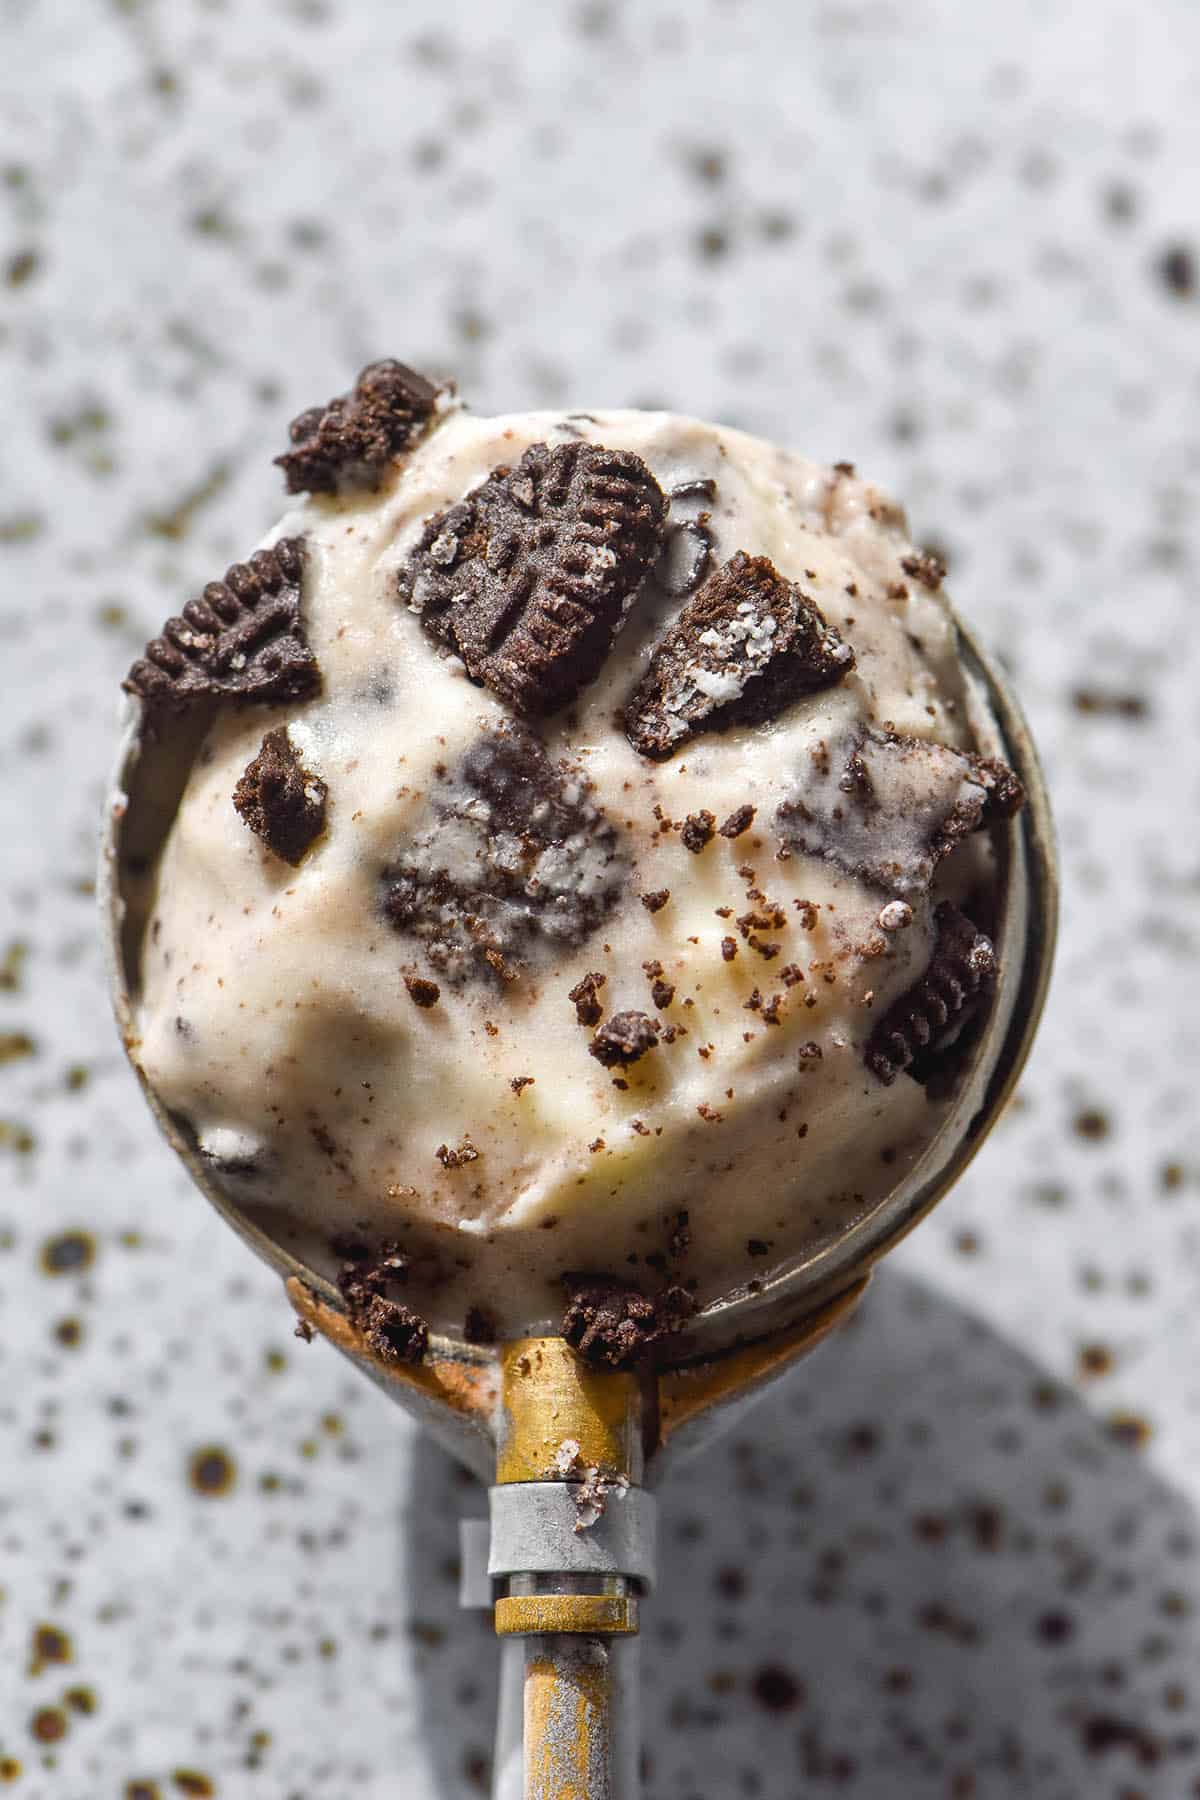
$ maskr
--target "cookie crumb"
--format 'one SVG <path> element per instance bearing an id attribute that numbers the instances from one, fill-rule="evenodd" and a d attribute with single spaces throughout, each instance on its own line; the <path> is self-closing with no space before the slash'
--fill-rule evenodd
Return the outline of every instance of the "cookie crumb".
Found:
<path id="1" fill-rule="evenodd" d="M 298 866 L 308 849 L 325 830 L 327 791 L 326 782 L 306 768 L 285 727 L 266 732 L 256 757 L 249 763 L 235 786 L 232 803 L 249 828 L 276 856 L 293 866 Z"/>
<path id="2" fill-rule="evenodd" d="M 681 829 L 681 840 L 685 848 L 693 854 L 700 854 L 712 840 L 715 834 L 715 815 L 707 809 L 702 809 L 696 813 L 688 815 Z"/>
<path id="3" fill-rule="evenodd" d="M 753 823 L 757 809 L 751 804 L 743 804 L 730 814 L 718 828 L 720 835 L 731 840 L 741 836 Z"/>
<path id="4" fill-rule="evenodd" d="M 404 980 L 406 990 L 416 1006 L 423 1009 L 428 1009 L 436 1005 L 440 997 L 440 989 L 437 983 L 425 978 L 405 975 Z"/>
<path id="5" fill-rule="evenodd" d="M 589 972 L 568 992 L 568 999 L 574 1003 L 578 1022 L 586 1027 L 599 1023 L 603 1013 L 603 1007 L 599 999 L 599 990 L 606 984 L 607 978 L 603 972 Z"/>
<path id="6" fill-rule="evenodd" d="M 665 888 L 642 893 L 640 897 L 641 903 L 651 915 L 658 912 L 668 903 L 670 896 L 670 890 Z"/>
<path id="7" fill-rule="evenodd" d="M 606 1067 L 629 1066 L 659 1044 L 658 1028 L 646 1014 L 632 1010 L 615 1014 L 597 1031 L 589 1047 L 589 1053 Z"/>

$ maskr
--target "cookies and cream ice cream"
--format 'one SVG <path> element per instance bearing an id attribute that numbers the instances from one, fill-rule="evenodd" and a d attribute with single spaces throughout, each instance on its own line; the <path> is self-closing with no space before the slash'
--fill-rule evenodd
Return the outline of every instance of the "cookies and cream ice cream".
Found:
<path id="1" fill-rule="evenodd" d="M 912 548 L 901 512 L 845 465 L 827 467 L 739 432 L 657 412 L 533 413 L 481 420 L 398 364 L 374 364 L 351 394 L 297 419 L 282 467 L 298 499 L 263 547 L 173 619 L 131 672 L 148 771 L 189 745 L 187 781 L 148 881 L 136 966 L 134 1059 L 232 1200 L 309 1260 L 336 1270 L 360 1309 L 402 1284 L 405 1317 L 480 1336 L 557 1329 L 619 1361 L 700 1305 L 810 1251 L 876 1206 L 937 1130 L 947 1085 L 996 976 L 988 925 L 996 877 L 992 838 L 1022 799 L 961 668 L 937 558 Z M 641 1293 L 613 1305 L 614 1279 Z"/>

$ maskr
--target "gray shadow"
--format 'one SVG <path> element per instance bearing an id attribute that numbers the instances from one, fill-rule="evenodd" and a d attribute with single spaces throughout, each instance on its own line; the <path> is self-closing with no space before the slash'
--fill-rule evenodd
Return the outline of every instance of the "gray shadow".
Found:
<path id="1" fill-rule="evenodd" d="M 947 1300 L 909 1277 L 885 1270 L 855 1322 L 769 1396 L 747 1424 L 676 1473 L 664 1488 L 661 1592 L 644 1610 L 645 1800 L 785 1800 L 830 1793 L 860 1800 L 1181 1800 L 1200 1791 L 1200 1537 L 1194 1510 L 1015 1347 Z M 414 1615 L 430 1622 L 438 1641 L 422 1661 L 420 1706 L 445 1800 L 486 1794 L 495 1694 L 495 1650 L 486 1615 L 459 1614 L 446 1572 L 457 1556 L 457 1517 L 483 1508 L 482 1491 L 429 1442 L 413 1456 L 407 1579 Z"/>

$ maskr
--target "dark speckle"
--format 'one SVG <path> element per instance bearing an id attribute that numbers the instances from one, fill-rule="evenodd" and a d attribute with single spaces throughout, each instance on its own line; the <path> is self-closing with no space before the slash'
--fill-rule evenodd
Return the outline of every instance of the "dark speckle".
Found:
<path id="1" fill-rule="evenodd" d="M 1079 1137 L 1091 1142 L 1104 1141 L 1111 1134 L 1111 1122 L 1107 1114 L 1095 1107 L 1080 1109 L 1073 1121 L 1073 1129 Z"/>
<path id="2" fill-rule="evenodd" d="M 40 1260 L 44 1273 L 53 1276 L 72 1273 L 83 1273 L 91 1267 L 95 1259 L 96 1245 L 90 1234 L 78 1230 L 66 1232 L 46 1240 L 42 1247 Z"/>
<path id="3" fill-rule="evenodd" d="M 804 1687 L 790 1671 L 778 1664 L 769 1664 L 760 1668 L 754 1676 L 751 1690 L 756 1701 L 764 1710 L 778 1714 L 794 1712 L 804 1703 Z"/>
<path id="4" fill-rule="evenodd" d="M 7 284 L 12 288 L 19 288 L 25 285 L 38 273 L 41 259 L 35 250 L 27 248 L 16 253 L 8 259 L 5 272 Z"/>
<path id="5" fill-rule="evenodd" d="M 1195 296 L 1197 283 L 1197 272 L 1195 256 L 1190 248 L 1180 243 L 1174 243 L 1166 247 L 1157 260 L 1156 271 L 1167 291 L 1176 298 L 1185 299 Z"/>
<path id="6" fill-rule="evenodd" d="M 30 1733 L 33 1738 L 42 1743 L 48 1744 L 58 1742 L 66 1736 L 69 1728 L 69 1722 L 66 1714 L 60 1707 L 43 1707 L 35 1712 L 30 1721 Z"/>
<path id="7" fill-rule="evenodd" d="M 232 1489 L 236 1480 L 236 1466 L 230 1454 L 223 1447 L 210 1445 L 201 1447 L 192 1453 L 189 1463 L 189 1481 L 194 1491 L 207 1498 L 226 1496 Z"/>
<path id="8" fill-rule="evenodd" d="M 185 1768 L 178 1768 L 172 1772 L 172 1783 L 179 1792 L 199 1800 L 207 1800 L 217 1792 L 211 1779 L 205 1774 Z"/>

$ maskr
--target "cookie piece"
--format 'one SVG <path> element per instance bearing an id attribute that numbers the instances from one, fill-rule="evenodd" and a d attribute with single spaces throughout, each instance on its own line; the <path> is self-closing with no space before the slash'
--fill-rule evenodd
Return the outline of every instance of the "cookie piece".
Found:
<path id="1" fill-rule="evenodd" d="M 534 959 L 548 961 L 582 945 L 616 903 L 629 875 L 629 860 L 581 768 L 568 762 L 551 762 L 541 741 L 526 726 L 507 721 L 482 733 L 457 768 L 444 774 L 431 798 L 430 821 L 381 873 L 382 909 L 393 926 L 419 940 L 429 961 L 454 984 L 478 976 L 503 985 Z"/>
<path id="2" fill-rule="evenodd" d="M 168 619 L 161 636 L 148 642 L 143 659 L 133 664 L 122 686 L 142 701 L 151 717 L 182 712 L 202 701 L 277 703 L 308 698 L 320 688 L 320 670 L 306 640 L 301 614 L 305 539 L 289 538 L 255 552 L 248 562 L 229 567 L 222 581 L 207 584 L 201 596 L 185 605 L 182 616 Z"/>
<path id="3" fill-rule="evenodd" d="M 666 504 L 651 471 L 637 455 L 579 441 L 550 447 L 541 442 L 528 448 L 515 469 L 502 465 L 464 499 L 430 520 L 399 578 L 399 597 L 420 617 L 427 632 L 460 655 L 472 679 L 490 688 L 521 714 L 544 715 L 563 705 L 596 675 L 627 612 L 661 550 Z"/>
<path id="4" fill-rule="evenodd" d="M 296 867 L 312 843 L 324 831 L 328 788 L 322 779 L 305 768 L 284 727 L 265 734 L 258 754 L 247 767 L 234 789 L 233 804 L 248 826 L 276 856 Z"/>
<path id="5" fill-rule="evenodd" d="M 384 1244 L 376 1255 L 363 1240 L 337 1240 L 330 1246 L 348 1257 L 336 1279 L 352 1324 L 358 1329 L 370 1350 L 388 1364 L 414 1364 L 422 1361 L 428 1349 L 429 1329 L 426 1321 L 409 1307 L 389 1296 L 389 1288 L 408 1279 L 408 1262 L 395 1244 Z"/>
<path id="6" fill-rule="evenodd" d="M 667 1338 L 683 1329 L 698 1309 L 694 1297 L 684 1288 L 674 1284 L 651 1298 L 609 1274 L 564 1276 L 570 1294 L 560 1327 L 562 1336 L 587 1362 L 597 1367 L 616 1369 L 633 1367 L 650 1359 Z"/>
<path id="7" fill-rule="evenodd" d="M 638 753 L 656 760 L 666 759 L 697 732 L 722 730 L 736 723 L 756 723 L 775 718 L 801 696 L 837 683 L 854 667 L 854 653 L 797 585 L 785 581 L 769 559 L 740 552 L 706 579 L 655 648 L 646 672 L 627 705 L 624 729 Z"/>
<path id="8" fill-rule="evenodd" d="M 615 1014 L 597 1030 L 589 1046 L 589 1053 L 606 1067 L 629 1066 L 659 1044 L 658 1028 L 648 1016 L 638 1011 L 629 1010 Z"/>
<path id="9" fill-rule="evenodd" d="M 390 462 L 411 444 L 434 416 L 440 389 L 404 364 L 388 358 L 364 367 L 353 390 L 298 415 L 288 427 L 292 448 L 273 460 L 284 470 L 287 492 L 342 493 L 377 489 Z"/>
<path id="10" fill-rule="evenodd" d="M 949 1047 L 978 1006 L 987 999 L 994 987 L 999 967 L 992 942 L 955 906 L 945 901 L 934 910 L 935 948 L 927 969 L 916 985 L 890 1008 L 871 1033 L 863 1053 L 867 1068 L 886 1086 L 905 1070 L 918 1074 L 913 1065 L 930 1061 Z"/>
<path id="11" fill-rule="evenodd" d="M 1011 816 L 1025 799 L 1019 780 L 1005 764 L 928 740 L 869 728 L 856 728 L 832 744 L 819 744 L 803 774 L 800 793 L 777 808 L 773 821 L 783 845 L 823 859 L 895 897 L 910 898 L 927 891 L 939 862 L 964 838 L 995 819 Z"/>
<path id="12" fill-rule="evenodd" d="M 425 1319 L 401 1302 L 375 1295 L 369 1302 L 358 1323 L 368 1347 L 384 1362 L 395 1365 L 420 1363 L 428 1352 L 429 1328 Z"/>

